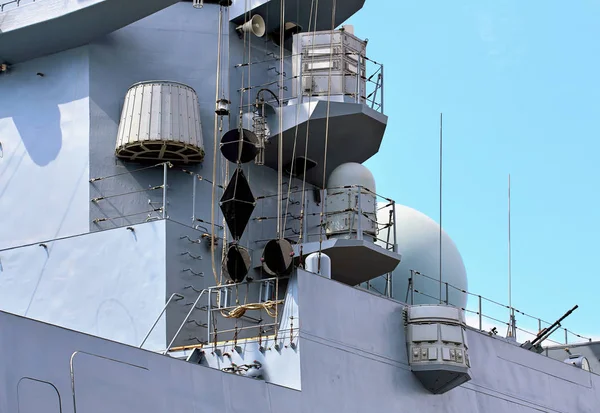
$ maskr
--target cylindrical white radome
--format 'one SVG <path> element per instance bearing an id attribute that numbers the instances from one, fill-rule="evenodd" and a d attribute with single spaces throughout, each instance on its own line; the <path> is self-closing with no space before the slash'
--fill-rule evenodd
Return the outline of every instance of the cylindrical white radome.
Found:
<path id="1" fill-rule="evenodd" d="M 331 277 L 331 261 L 330 257 L 323 253 L 316 252 L 307 256 L 305 262 L 305 269 L 309 272 L 317 274 L 330 279 Z"/>
<path id="2" fill-rule="evenodd" d="M 197 93 L 189 86 L 177 82 L 167 81 L 146 81 L 137 83 L 130 87 L 125 98 L 117 136 L 116 148 L 115 152 L 117 157 L 134 161 L 168 161 L 178 163 L 194 163 L 201 162 L 204 157 L 203 141 Z"/>

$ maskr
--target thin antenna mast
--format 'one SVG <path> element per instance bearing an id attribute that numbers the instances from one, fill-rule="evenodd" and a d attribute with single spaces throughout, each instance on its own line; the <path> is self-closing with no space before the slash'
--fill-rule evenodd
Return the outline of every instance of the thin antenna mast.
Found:
<path id="1" fill-rule="evenodd" d="M 512 305 L 511 276 L 511 196 L 510 177 L 510 173 L 508 176 L 508 293 L 509 309 L 512 309 Z"/>
<path id="2" fill-rule="evenodd" d="M 443 302 L 442 297 L 442 176 L 443 168 L 442 170 L 443 162 L 442 164 L 443 152 L 443 115 L 444 114 L 440 113 L 440 119 L 439 142 L 439 176 L 439 296 L 440 304 Z M 446 297 L 446 302 L 448 301 L 448 297 Z"/>
<path id="3" fill-rule="evenodd" d="M 508 178 L 508 285 L 509 319 L 509 327 L 507 336 L 512 338 L 516 338 L 516 330 L 515 321 L 513 309 L 512 304 L 512 280 L 511 249 L 511 178 L 509 173 Z"/>

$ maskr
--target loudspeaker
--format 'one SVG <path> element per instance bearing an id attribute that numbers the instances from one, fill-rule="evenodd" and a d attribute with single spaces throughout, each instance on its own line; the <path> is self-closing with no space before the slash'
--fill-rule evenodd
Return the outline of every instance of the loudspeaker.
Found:
<path id="1" fill-rule="evenodd" d="M 242 25 L 237 27 L 236 30 L 243 32 L 248 32 L 253 34 L 258 37 L 263 37 L 266 31 L 266 27 L 264 19 L 259 15 L 254 15 L 250 20 Z"/>

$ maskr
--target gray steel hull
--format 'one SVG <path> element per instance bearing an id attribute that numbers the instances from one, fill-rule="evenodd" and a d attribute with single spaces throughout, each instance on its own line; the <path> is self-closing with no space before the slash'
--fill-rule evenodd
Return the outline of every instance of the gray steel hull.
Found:
<path id="1" fill-rule="evenodd" d="M 0 412 L 145 412 L 183 411 L 190 412 L 333 412 L 419 411 L 424 412 L 598 412 L 600 377 L 476 331 L 468 330 L 472 364 L 472 380 L 443 395 L 433 395 L 422 387 L 408 367 L 402 317 L 403 305 L 305 272 L 299 279 L 300 334 L 302 389 L 298 391 L 259 380 L 236 375 L 6 313 L 0 313 L 0 348 L 4 356 L 0 368 L 0 388 L 4 389 L 0 403 Z"/>

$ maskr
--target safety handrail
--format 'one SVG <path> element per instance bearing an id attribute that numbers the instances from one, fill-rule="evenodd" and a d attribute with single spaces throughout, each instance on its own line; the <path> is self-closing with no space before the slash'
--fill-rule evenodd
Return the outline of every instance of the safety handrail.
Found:
<path id="1" fill-rule="evenodd" d="M 16 3 L 16 7 L 19 7 L 24 0 L 12 0 L 2 3 L 0 3 L 0 12 L 3 12 L 5 7 L 6 6 Z M 28 0 L 26 4 L 33 3 L 37 0 Z"/>
<path id="2" fill-rule="evenodd" d="M 168 300 L 160 313 L 150 329 L 143 340 L 139 347 L 140 348 L 142 348 L 148 338 L 153 331 L 162 316 L 171 302 L 175 297 L 179 297 L 178 301 L 185 298 L 183 295 L 177 293 L 173 293 Z"/>
<path id="3" fill-rule="evenodd" d="M 193 304 L 192 305 L 190 309 L 171 341 L 166 348 L 163 353 L 163 355 L 166 355 L 170 350 L 173 344 L 178 337 L 185 324 L 186 324 L 193 311 L 196 309 L 196 306 L 205 292 L 209 291 L 209 289 L 203 289 L 199 294 L 197 298 Z"/>
<path id="4" fill-rule="evenodd" d="M 483 318 L 511 327 L 509 323 L 490 316 L 483 313 L 483 302 L 487 302 L 511 311 L 512 314 L 516 313 L 538 322 L 538 330 L 541 330 L 543 324 L 551 325 L 552 324 L 536 316 L 526 313 L 515 308 L 485 297 L 481 295 L 470 292 L 446 282 L 441 281 L 435 278 L 411 269 L 411 278 L 409 281 L 407 300 L 410 298 L 410 303 L 414 303 L 414 297 L 411 295 L 415 293 L 437 300 L 441 298 L 432 296 L 416 289 L 413 281 L 415 276 L 422 277 L 431 281 L 445 285 L 446 293 L 446 299 L 441 301 L 448 304 L 449 288 L 472 297 L 477 298 L 477 310 L 471 310 L 466 308 L 462 308 L 465 312 L 474 314 L 478 316 L 478 329 L 484 332 L 483 323 Z M 583 336 L 565 328 L 561 328 L 564 330 L 565 338 L 564 343 L 560 343 L 547 337 L 546 341 L 552 342 L 556 344 L 568 344 L 568 333 L 585 341 L 591 342 L 592 338 Z M 520 327 L 515 327 L 516 329 L 533 336 L 537 334 Z"/>

